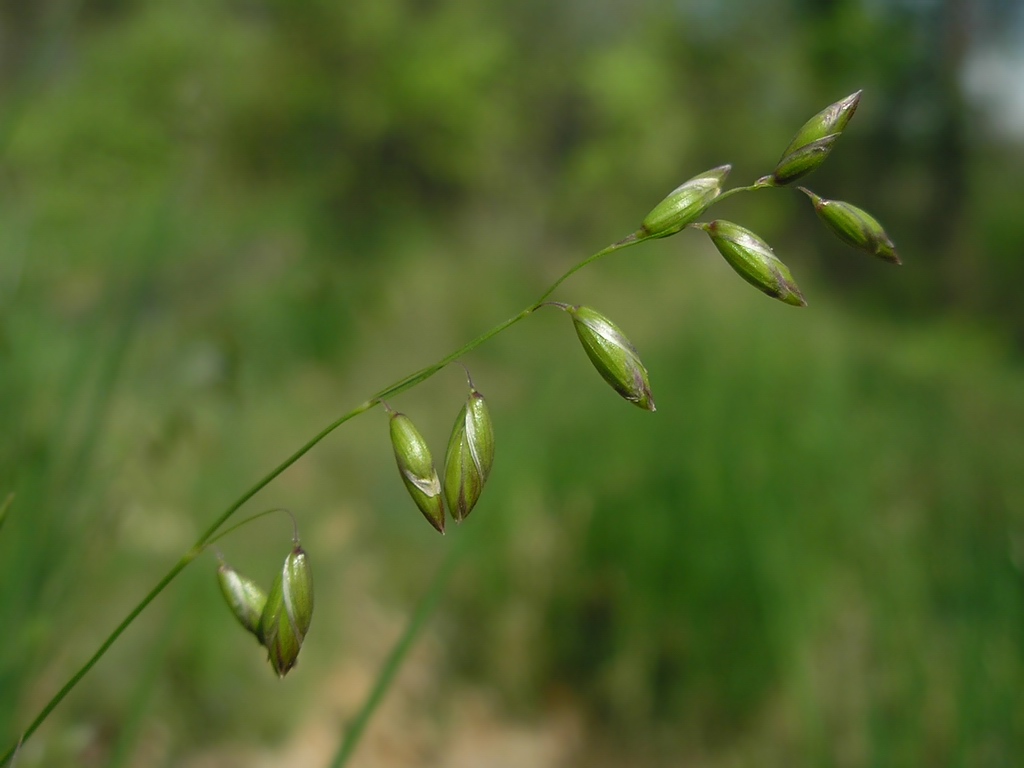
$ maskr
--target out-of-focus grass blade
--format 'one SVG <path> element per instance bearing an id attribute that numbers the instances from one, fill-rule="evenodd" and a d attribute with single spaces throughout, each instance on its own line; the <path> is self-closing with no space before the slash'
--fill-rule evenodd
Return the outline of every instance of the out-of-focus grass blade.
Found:
<path id="1" fill-rule="evenodd" d="M 0 502 L 0 529 L 1 531 L 8 514 L 9 510 L 12 505 L 15 495 L 12 491 L 7 496 L 1 504 Z"/>

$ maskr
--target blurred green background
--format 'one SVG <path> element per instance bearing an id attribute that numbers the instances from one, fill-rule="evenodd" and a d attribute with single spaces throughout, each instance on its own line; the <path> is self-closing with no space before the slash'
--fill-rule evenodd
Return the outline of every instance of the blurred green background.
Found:
<path id="1" fill-rule="evenodd" d="M 282 683 L 222 604 L 206 553 L 143 615 L 23 750 L 17 766 L 326 766 L 385 655 L 451 547 L 466 536 L 469 553 L 357 753 L 353 766 L 1011 766 L 1024 754 L 1024 222 L 1024 10 L 1016 3 L 957 0 L 487 3 L 476 0 L 80 0 L 4 1 L 0 16 L 0 495 L 16 494 L 0 536 L 0 736 L 4 749 L 125 613 L 237 495 L 341 412 L 518 311 L 575 261 L 630 232 L 661 196 L 697 171 L 731 161 L 736 185 L 768 173 L 796 129 L 823 106 L 863 87 L 859 112 L 810 187 L 872 210 L 896 241 L 906 266 L 895 270 L 833 240 L 800 195 L 779 189 L 733 198 L 714 212 L 755 229 L 793 270 L 811 305 L 799 311 L 767 299 L 737 278 L 697 231 L 626 251 L 578 274 L 554 296 L 610 314 L 643 353 L 659 408 L 652 416 L 621 402 L 589 366 L 564 315 L 543 311 L 466 358 L 497 423 L 497 462 L 485 495 L 467 524 L 440 539 L 420 517 L 396 476 L 383 412 L 371 411 L 329 438 L 242 511 L 285 506 L 296 513 L 317 578 L 317 613 L 299 665 Z M 395 399 L 441 455 L 466 387 L 459 368 Z M 235 567 L 267 584 L 290 546 L 289 521 L 272 515 L 218 544 Z"/>

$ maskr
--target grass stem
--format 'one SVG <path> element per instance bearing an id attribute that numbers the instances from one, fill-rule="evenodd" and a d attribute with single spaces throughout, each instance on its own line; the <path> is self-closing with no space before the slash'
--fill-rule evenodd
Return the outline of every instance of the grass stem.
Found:
<path id="1" fill-rule="evenodd" d="M 465 543 L 468 537 L 463 535 L 456 546 L 452 548 L 447 557 L 433 577 L 426 593 L 410 618 L 403 632 L 389 653 L 376 678 L 373 687 L 347 729 L 338 751 L 330 764 L 330 768 L 342 768 L 347 765 L 361 739 L 372 716 L 382 701 L 400 667 L 436 608 L 447 584 L 467 547 Z"/>
<path id="2" fill-rule="evenodd" d="M 349 420 L 377 406 L 383 399 L 393 397 L 419 384 L 490 339 L 532 314 L 563 282 L 582 268 L 603 257 L 639 241 L 633 234 L 591 255 L 571 268 L 555 281 L 533 304 L 434 363 L 393 383 L 329 424 L 242 494 L 217 517 L 194 544 L 121 621 L 93 654 L 67 681 L 42 709 L 22 733 L 18 741 L 0 757 L 0 766 L 8 765 L 20 744 L 28 740 L 61 702 L 76 686 L 134 621 L 186 566 L 199 556 L 224 524 L 245 504 L 330 434 Z M 394 669 L 386 665 L 370 699 L 364 707 L 366 720 L 377 706 L 372 700 L 374 696 L 382 696 L 405 653 L 432 609 L 443 585 L 444 577 L 437 586 L 433 587 L 413 618 L 407 631 L 392 653 Z M 345 741 L 354 749 L 365 722 L 357 730 L 354 725 Z M 337 765 L 344 765 L 344 745 L 341 760 Z"/>

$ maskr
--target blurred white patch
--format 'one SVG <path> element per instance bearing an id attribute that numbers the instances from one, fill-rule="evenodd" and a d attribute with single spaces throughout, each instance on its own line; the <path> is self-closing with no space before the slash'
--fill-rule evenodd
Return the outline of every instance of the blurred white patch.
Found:
<path id="1" fill-rule="evenodd" d="M 992 132 L 1007 140 L 1024 141 L 1024 50 L 1008 50 L 993 46 L 988 46 L 971 53 L 966 62 L 961 76 L 965 93 L 972 105 L 984 113 Z"/>

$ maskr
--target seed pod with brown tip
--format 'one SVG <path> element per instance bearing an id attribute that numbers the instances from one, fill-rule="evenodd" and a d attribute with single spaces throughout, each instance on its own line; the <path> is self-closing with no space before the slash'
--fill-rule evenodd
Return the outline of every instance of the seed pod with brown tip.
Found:
<path id="1" fill-rule="evenodd" d="M 282 678 L 294 665 L 310 625 L 313 611 L 313 586 L 311 572 L 306 553 L 296 544 L 285 560 L 282 570 L 275 579 L 260 619 L 259 632 L 275 672 Z"/>
<path id="2" fill-rule="evenodd" d="M 586 353 L 599 373 L 623 398 L 646 410 L 654 411 L 655 407 L 649 383 L 647 370 L 643 365 L 635 348 L 618 327 L 607 318 L 591 308 L 580 306 L 564 306 L 565 310 L 572 316 L 574 327 Z"/>
<path id="3" fill-rule="evenodd" d="M 893 243 L 878 221 L 865 211 L 847 202 L 823 199 L 807 188 L 799 187 L 810 199 L 818 216 L 836 236 L 853 247 L 866 252 L 892 264 L 901 264 Z"/>
<path id="4" fill-rule="evenodd" d="M 794 306 L 806 306 L 806 302 L 787 267 L 775 255 L 770 246 L 753 232 L 734 223 L 722 220 L 717 220 L 697 226 L 708 233 L 716 247 L 730 265 L 742 278 L 768 295 Z"/>
<path id="5" fill-rule="evenodd" d="M 731 169 L 731 165 L 726 164 L 706 171 L 686 181 L 667 196 L 644 218 L 639 235 L 643 238 L 661 238 L 677 233 L 702 214 L 715 198 L 721 193 L 723 184 Z"/>
<path id="6" fill-rule="evenodd" d="M 409 493 L 424 516 L 436 530 L 443 534 L 445 523 L 441 484 L 434 466 L 432 457 L 426 442 L 408 417 L 402 413 L 392 412 L 390 419 L 390 434 L 400 475 Z"/>
<path id="7" fill-rule="evenodd" d="M 226 601 L 239 622 L 262 642 L 259 626 L 262 614 L 267 602 L 267 596 L 263 591 L 253 580 L 241 575 L 227 564 L 222 562 L 217 570 L 217 576 L 221 591 Z"/>
<path id="8" fill-rule="evenodd" d="M 494 433 L 489 410 L 482 395 L 471 386 L 470 396 L 455 421 L 447 449 L 444 474 L 444 494 L 453 517 L 459 522 L 466 518 L 477 502 L 493 465 L 494 455 Z"/>
<path id="9" fill-rule="evenodd" d="M 830 105 L 806 122 L 797 133 L 783 154 L 770 177 L 775 185 L 785 185 L 813 171 L 823 163 L 841 133 L 852 117 L 859 103 L 861 91 L 858 91 Z"/>

